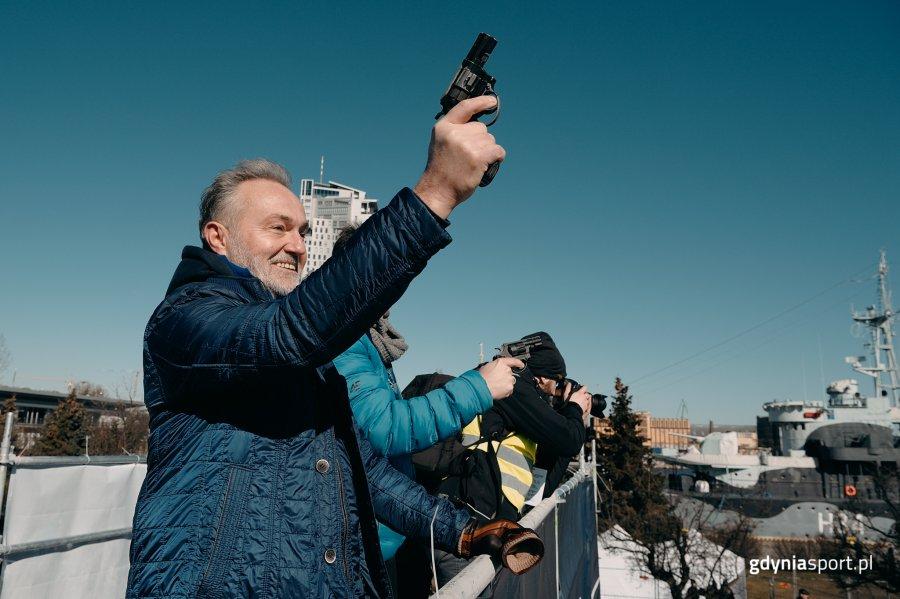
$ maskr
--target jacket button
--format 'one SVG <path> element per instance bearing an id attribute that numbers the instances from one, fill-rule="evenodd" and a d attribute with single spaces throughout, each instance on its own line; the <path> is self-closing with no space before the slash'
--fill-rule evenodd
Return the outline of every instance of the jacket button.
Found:
<path id="1" fill-rule="evenodd" d="M 318 472 L 322 474 L 326 474 L 330 468 L 330 463 L 325 459 L 319 459 L 316 463 L 315 467 Z"/>
<path id="2" fill-rule="evenodd" d="M 327 549 L 324 554 L 324 558 L 327 563 L 330 564 L 334 563 L 336 559 L 336 552 L 332 549 Z"/>

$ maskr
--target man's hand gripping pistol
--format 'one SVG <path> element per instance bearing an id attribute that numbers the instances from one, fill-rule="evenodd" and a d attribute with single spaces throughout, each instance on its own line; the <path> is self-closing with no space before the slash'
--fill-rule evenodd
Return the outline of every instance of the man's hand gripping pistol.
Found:
<path id="1" fill-rule="evenodd" d="M 493 95 L 497 100 L 497 106 L 482 114 L 496 113 L 494 117 L 486 126 L 490 126 L 494 124 L 499 116 L 500 99 L 493 89 L 496 79 L 485 71 L 484 66 L 497 43 L 496 39 L 486 33 L 480 33 L 440 101 L 441 111 L 434 117 L 438 120 L 460 102 L 469 98 L 485 95 Z M 484 174 L 480 183 L 481 188 L 489 185 L 499 169 L 499 162 L 493 162 L 488 168 Z M 480 115 L 475 115 L 476 120 Z"/>

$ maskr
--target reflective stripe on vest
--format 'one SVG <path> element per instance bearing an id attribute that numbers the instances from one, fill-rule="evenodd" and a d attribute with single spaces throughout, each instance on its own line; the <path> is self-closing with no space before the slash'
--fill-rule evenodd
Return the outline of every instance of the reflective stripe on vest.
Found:
<path id="1" fill-rule="evenodd" d="M 532 470 L 536 455 L 537 444 L 521 435 L 511 435 L 500 441 L 492 442 L 496 453 L 501 477 L 501 483 L 503 494 L 520 512 L 524 504 L 526 494 L 533 482 Z M 480 425 L 480 418 L 476 417 L 463 428 L 462 435 L 464 445 L 469 446 L 475 443 L 481 438 Z M 487 452 L 487 441 L 473 446 L 479 450 Z"/>

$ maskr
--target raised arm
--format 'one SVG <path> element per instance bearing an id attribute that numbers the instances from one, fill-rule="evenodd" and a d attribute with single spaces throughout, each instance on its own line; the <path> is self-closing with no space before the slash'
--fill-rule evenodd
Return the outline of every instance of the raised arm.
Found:
<path id="1" fill-rule="evenodd" d="M 171 363 L 184 367 L 225 365 L 238 369 L 257 369 L 272 365 L 291 365 L 299 367 L 315 367 L 328 362 L 361 335 L 375 319 L 397 301 L 412 280 L 426 265 L 428 258 L 451 241 L 443 226 L 410 189 L 404 189 L 384 208 L 370 218 L 347 245 L 286 296 L 268 301 L 249 303 L 218 285 L 191 284 L 172 294 L 158 309 L 147 330 L 147 342 L 152 351 Z"/>
<path id="2" fill-rule="evenodd" d="M 461 102 L 434 126 L 427 167 L 415 190 L 403 189 L 388 205 L 366 221 L 352 240 L 298 286 L 280 298 L 248 303 L 245 298 L 224 286 L 198 282 L 185 285 L 168 296 L 149 321 L 145 337 L 152 358 L 175 370 L 190 369 L 195 382 L 227 380 L 254 374 L 269 366 L 316 367 L 328 362 L 359 338 L 373 321 L 399 299 L 413 278 L 424 268 L 429 258 L 451 240 L 444 230 L 446 216 L 473 193 L 488 165 L 503 157 L 503 150 L 480 123 L 470 122 L 471 117 L 495 102 L 487 96 Z"/>

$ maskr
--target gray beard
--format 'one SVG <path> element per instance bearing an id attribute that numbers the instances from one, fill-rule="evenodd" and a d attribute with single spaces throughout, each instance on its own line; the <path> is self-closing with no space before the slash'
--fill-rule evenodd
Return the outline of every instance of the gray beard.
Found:
<path id="1" fill-rule="evenodd" d="M 270 263 L 267 259 L 252 255 L 236 236 L 232 236 L 230 245 L 227 254 L 228 259 L 238 265 L 247 268 L 262 284 L 265 288 L 278 297 L 286 295 L 295 289 L 299 283 L 300 278 L 298 273 L 296 283 L 290 286 L 282 281 L 271 276 Z"/>

